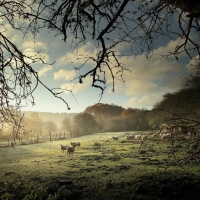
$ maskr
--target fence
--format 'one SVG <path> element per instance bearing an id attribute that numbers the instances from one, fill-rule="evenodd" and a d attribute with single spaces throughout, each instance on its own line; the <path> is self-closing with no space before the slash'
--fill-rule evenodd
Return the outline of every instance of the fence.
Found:
<path id="1" fill-rule="evenodd" d="M 28 134 L 24 137 L 16 140 L 15 143 L 17 145 L 24 145 L 40 143 L 45 143 L 45 142 L 61 140 L 69 139 L 71 137 L 67 134 L 59 132 L 61 133 L 57 134 L 41 135 L 38 134 L 34 136 L 29 136 Z M 8 139 L 6 142 L 6 140 L 2 141 L 0 139 L 0 147 L 11 146 L 11 140 Z"/>

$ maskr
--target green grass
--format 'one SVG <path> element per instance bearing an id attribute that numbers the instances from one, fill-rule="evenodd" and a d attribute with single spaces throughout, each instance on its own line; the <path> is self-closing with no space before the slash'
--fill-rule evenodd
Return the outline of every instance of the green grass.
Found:
<path id="1" fill-rule="evenodd" d="M 149 137 L 140 150 L 138 152 L 141 142 L 140 140 L 126 140 L 125 133 L 119 132 L 117 133 L 102 133 L 70 139 L 38 144 L 16 146 L 15 149 L 8 147 L 0 148 L 0 199 L 65 199 L 78 199 L 82 200 L 87 199 L 141 199 L 191 199 L 189 195 L 192 191 L 193 199 L 198 199 L 198 192 L 200 188 L 200 172 L 198 162 L 190 163 L 182 168 L 178 166 L 171 166 L 165 171 L 166 164 L 173 161 L 173 157 L 166 153 L 170 149 L 169 142 Z M 76 148 L 73 156 L 68 156 L 60 150 L 60 144 L 70 144 L 71 141 L 77 141 L 81 142 L 80 148 Z M 72 184 L 61 186 L 57 183 L 61 180 L 71 180 Z M 183 155 L 184 150 L 178 147 L 177 156 Z M 119 140 L 115 141 L 110 138 L 113 136 L 119 136 Z M 190 192 L 186 189 L 190 187 Z M 143 131 L 142 134 L 147 134 Z"/>

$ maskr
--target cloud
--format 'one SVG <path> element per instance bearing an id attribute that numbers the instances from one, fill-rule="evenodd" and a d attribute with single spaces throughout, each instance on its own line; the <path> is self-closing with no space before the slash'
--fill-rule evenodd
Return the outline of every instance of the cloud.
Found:
<path id="1" fill-rule="evenodd" d="M 194 73 L 192 72 L 196 73 L 195 69 L 197 69 L 200 63 L 200 55 L 195 55 L 197 56 L 193 57 L 193 60 L 192 58 L 186 66 L 187 72 L 190 73 Z"/>
<path id="2" fill-rule="evenodd" d="M 82 46 L 81 47 L 77 49 L 77 51 L 72 52 L 68 52 L 63 56 L 62 56 L 57 60 L 57 64 L 60 65 L 65 65 L 63 64 L 74 62 L 80 64 L 82 63 L 83 64 L 88 57 L 95 57 L 97 52 L 96 48 L 89 42 L 88 42 Z M 92 59 L 88 61 L 87 64 L 92 64 L 95 62 Z M 78 58 L 80 59 L 77 59 Z"/>
<path id="3" fill-rule="evenodd" d="M 47 65 L 49 66 L 46 66 L 42 68 L 38 71 L 38 75 L 41 76 L 46 76 L 46 74 L 47 72 L 52 70 L 52 66 L 51 65 Z"/>
<path id="4" fill-rule="evenodd" d="M 30 40 L 27 40 L 23 42 L 22 45 L 23 49 L 30 49 L 28 48 L 33 49 L 35 49 L 42 50 L 40 49 L 47 50 L 47 44 L 45 42 L 39 41 L 35 42 Z"/>
<path id="5" fill-rule="evenodd" d="M 75 93 L 86 90 L 87 86 L 88 88 L 89 83 L 80 84 L 78 83 L 67 83 L 63 84 L 60 86 L 61 90 L 65 90 L 66 95 L 67 94 L 70 92 L 68 91 L 67 90 L 73 91 L 71 92 Z"/>
<path id="6" fill-rule="evenodd" d="M 43 62 L 48 63 L 49 61 L 49 55 L 45 53 L 40 52 L 36 52 L 34 49 L 28 48 L 26 49 L 25 49 L 23 53 L 27 56 L 32 58 L 36 60 L 41 63 L 41 60 L 43 60 Z M 32 60 L 27 58 L 26 57 L 26 62 L 32 62 Z"/>
<path id="7" fill-rule="evenodd" d="M 182 85 L 183 78 L 181 77 L 174 77 L 173 79 L 164 81 L 160 84 L 160 91 L 164 91 L 172 93 L 180 89 Z"/>
<path id="8" fill-rule="evenodd" d="M 165 55 L 173 49 L 176 45 L 177 41 L 171 41 L 164 47 L 160 47 L 154 50 L 154 54 L 151 59 L 147 59 L 145 54 L 140 55 L 136 56 L 123 57 L 119 58 L 119 62 L 126 67 L 130 71 L 123 71 L 123 79 L 125 82 L 125 86 L 123 89 L 124 93 L 128 95 L 148 94 L 157 93 L 167 89 L 170 91 L 174 91 L 176 89 L 180 88 L 181 83 L 181 79 L 179 77 L 183 76 L 183 71 L 185 70 L 185 66 L 178 62 L 174 59 L 166 59 L 160 55 Z M 121 92 L 122 90 L 121 86 L 123 82 L 118 81 L 114 83 L 116 88 L 115 92 Z M 113 70 L 117 78 L 121 80 L 121 73 L 116 73 L 119 68 Z M 108 83 L 112 83 L 112 77 L 110 76 L 107 80 Z M 106 70 L 106 75 L 108 76 L 110 70 Z"/>
<path id="9" fill-rule="evenodd" d="M 154 57 L 150 59 L 151 60 L 146 59 L 145 55 L 140 55 L 142 56 L 133 57 L 128 60 L 123 59 L 123 63 L 125 63 L 127 68 L 132 72 L 130 73 L 125 73 L 125 78 L 129 79 L 132 78 L 142 79 L 147 81 L 158 80 L 162 80 L 169 77 L 169 75 L 172 77 L 171 75 L 177 75 L 181 73 L 182 72 L 182 68 L 181 64 L 175 61 L 173 61 L 167 60 L 161 57 L 160 58 L 156 58 L 157 56 Z M 169 73 L 173 73 L 174 74 L 169 74 Z"/>
<path id="10" fill-rule="evenodd" d="M 130 107 L 135 108 L 144 108 L 151 109 L 156 103 L 161 101 L 162 99 L 163 94 L 153 94 L 149 95 L 145 95 L 141 97 L 134 97 L 129 100 L 123 104 L 123 107 L 128 108 Z"/>
<path id="11" fill-rule="evenodd" d="M 158 90 L 158 86 L 155 84 L 147 81 L 134 79 L 133 79 L 126 81 L 126 83 L 125 94 L 130 95 L 134 95 L 132 94 L 136 95 L 146 93 L 144 94 L 149 94 L 153 92 L 157 92 L 155 91 Z"/>
<path id="12" fill-rule="evenodd" d="M 62 69 L 60 70 L 59 71 L 54 73 L 54 79 L 56 80 L 63 79 L 68 80 L 72 80 L 76 75 L 76 74 L 75 70 L 69 70 L 71 71 Z"/>
<path id="13" fill-rule="evenodd" d="M 61 90 L 66 90 L 65 92 L 66 94 L 70 94 L 69 93 L 67 90 L 70 90 L 74 93 L 81 92 L 85 91 L 88 87 L 90 84 L 91 86 L 91 81 L 92 81 L 90 77 L 85 77 L 87 78 L 83 79 L 83 83 L 82 84 L 78 83 L 65 83 L 60 86 Z"/>

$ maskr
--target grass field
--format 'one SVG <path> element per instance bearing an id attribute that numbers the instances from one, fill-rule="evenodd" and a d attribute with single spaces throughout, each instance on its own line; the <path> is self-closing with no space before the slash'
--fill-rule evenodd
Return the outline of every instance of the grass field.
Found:
<path id="1" fill-rule="evenodd" d="M 0 199 L 46 199 L 50 200 L 57 199 L 103 200 L 112 199 L 123 199 L 127 200 L 132 199 L 182 199 L 200 199 L 200 169 L 198 161 L 192 162 L 182 168 L 173 164 L 169 168 L 165 168 L 167 164 L 172 163 L 174 158 L 169 152 L 170 142 L 160 140 L 149 137 L 143 146 L 139 149 L 142 140 L 126 140 L 124 131 L 117 133 L 100 133 L 71 139 L 28 145 L 15 146 L 15 148 L 9 147 L 0 148 Z M 81 142 L 81 146 L 75 149 L 74 155 L 69 157 L 66 153 L 60 150 L 60 145 L 70 144 L 72 141 Z M 177 156 L 184 155 L 185 150 L 182 144 L 177 151 Z M 119 136 L 119 140 L 117 141 L 111 139 L 112 136 Z M 145 132 L 139 132 L 145 135 Z"/>

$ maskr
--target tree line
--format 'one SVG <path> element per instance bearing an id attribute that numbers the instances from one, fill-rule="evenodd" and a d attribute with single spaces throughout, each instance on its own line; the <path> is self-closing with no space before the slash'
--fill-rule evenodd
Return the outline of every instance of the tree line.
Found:
<path id="1" fill-rule="evenodd" d="M 113 104 L 98 103 L 88 107 L 83 112 L 70 114 L 64 113 L 61 114 L 57 113 L 49 113 L 49 117 L 43 118 L 48 115 L 48 113 L 32 112 L 25 116 L 23 123 L 24 123 L 23 127 L 26 131 L 26 135 L 30 137 L 49 135 L 61 135 L 61 131 L 66 137 L 75 137 L 100 132 L 109 132 L 132 131 L 153 130 L 158 129 L 163 123 L 167 123 L 170 125 L 179 123 L 198 123 L 200 119 L 200 106 L 198 96 L 200 90 L 193 88 L 184 88 L 176 92 L 164 94 L 162 100 L 156 104 L 154 106 L 151 110 L 134 108 L 126 108 Z M 1 132 L 1 138 L 12 138 L 13 126 L 8 124 Z M 60 125 L 54 121 L 55 117 L 60 121 Z M 19 138 L 25 136 L 19 132 Z"/>
<path id="2" fill-rule="evenodd" d="M 76 115 L 72 121 L 66 118 L 62 123 L 64 125 L 62 126 L 71 131 L 71 136 L 77 136 L 90 134 L 96 132 L 110 132 L 131 131 L 154 130 L 158 130 L 164 122 L 169 125 L 173 125 L 180 124 L 184 125 L 191 124 L 199 124 L 200 118 L 199 88 L 189 87 L 184 87 L 184 84 L 181 90 L 172 93 L 168 93 L 164 94 L 161 101 L 154 105 L 151 110 L 134 108 L 126 108 L 112 104 L 108 104 L 98 103 L 92 106 L 87 107 L 84 112 Z"/>

